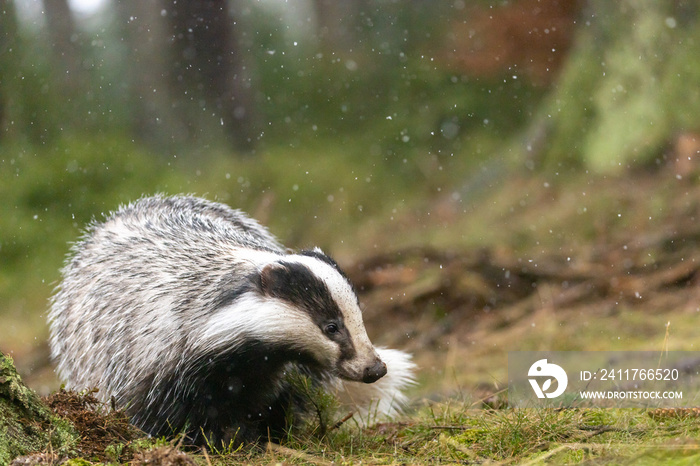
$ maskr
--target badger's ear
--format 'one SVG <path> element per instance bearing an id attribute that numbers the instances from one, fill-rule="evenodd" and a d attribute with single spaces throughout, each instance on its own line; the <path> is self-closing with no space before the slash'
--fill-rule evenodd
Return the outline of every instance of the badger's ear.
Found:
<path id="1" fill-rule="evenodd" d="M 259 275 L 258 285 L 261 293 L 266 296 L 273 297 L 277 297 L 284 282 L 287 270 L 285 266 L 278 262 L 273 262 L 264 266 Z"/>

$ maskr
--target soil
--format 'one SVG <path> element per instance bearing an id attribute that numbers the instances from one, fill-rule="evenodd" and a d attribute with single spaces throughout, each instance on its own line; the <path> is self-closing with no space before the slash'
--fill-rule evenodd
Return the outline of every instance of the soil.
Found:
<path id="1" fill-rule="evenodd" d="M 80 434 L 80 441 L 76 449 L 77 456 L 101 462 L 128 462 L 134 460 L 134 452 L 131 446 L 136 440 L 145 437 L 144 433 L 128 423 L 129 419 L 124 412 L 106 405 L 97 399 L 95 395 L 97 390 L 80 393 L 62 389 L 43 399 L 53 412 L 59 416 L 70 421 Z"/>

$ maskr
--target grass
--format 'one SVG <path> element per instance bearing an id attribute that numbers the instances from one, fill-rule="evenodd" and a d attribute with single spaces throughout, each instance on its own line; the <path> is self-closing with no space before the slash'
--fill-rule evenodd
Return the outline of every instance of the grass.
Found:
<path id="1" fill-rule="evenodd" d="M 310 418 L 306 424 L 296 426 L 280 443 L 235 444 L 209 445 L 202 449 L 183 446 L 181 436 L 170 440 L 162 438 L 150 439 L 130 436 L 122 415 L 99 406 L 94 411 L 74 401 L 87 395 L 60 392 L 69 403 L 70 412 L 82 439 L 75 450 L 90 453 L 89 457 L 72 459 L 83 464 L 96 464 L 99 458 L 111 458 L 110 463 L 119 463 L 119 458 L 132 458 L 131 464 L 198 464 L 202 465 L 277 464 L 526 464 L 652 464 L 659 461 L 672 465 L 691 464 L 700 459 L 700 424 L 695 413 L 683 417 L 677 413 L 649 411 L 641 409 L 597 409 L 583 408 L 561 409 L 515 409 L 507 407 L 505 391 L 487 400 L 458 396 L 440 401 L 425 400 L 411 407 L 403 418 L 361 427 L 336 406 L 327 405 L 321 408 L 325 421 L 336 420 L 332 427 L 320 429 L 318 418 Z M 54 453 L 49 449 L 43 453 L 50 456 Z"/>
<path id="2" fill-rule="evenodd" d="M 208 452 L 190 452 L 190 456 L 201 464 L 226 465 L 250 463 L 320 464 L 442 464 L 446 463 L 487 464 L 650 464 L 662 460 L 667 464 L 689 464 L 700 459 L 700 426 L 695 418 L 675 418 L 653 419 L 644 410 L 622 409 L 572 409 L 568 410 L 534 409 L 483 409 L 474 403 L 452 400 L 444 403 L 427 402 L 402 422 L 382 423 L 363 430 L 349 424 L 322 437 L 307 436 L 291 437 L 284 443 L 217 449 L 213 448 Z"/>

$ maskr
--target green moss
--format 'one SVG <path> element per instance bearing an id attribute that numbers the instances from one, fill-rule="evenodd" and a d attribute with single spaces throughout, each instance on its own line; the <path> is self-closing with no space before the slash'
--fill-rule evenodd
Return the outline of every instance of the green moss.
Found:
<path id="1" fill-rule="evenodd" d="M 105 448 L 105 454 L 109 459 L 117 462 L 123 453 L 125 448 L 125 444 L 120 443 L 110 445 Z"/>
<path id="2" fill-rule="evenodd" d="M 0 353 L 0 464 L 8 464 L 14 457 L 50 450 L 61 455 L 71 453 L 78 441 L 78 435 L 67 421 L 57 418 L 42 402 L 36 393 L 24 385 L 14 366 L 11 358 Z"/>
<path id="3" fill-rule="evenodd" d="M 88 461 L 82 458 L 73 458 L 75 459 L 70 459 L 64 463 L 63 462 L 64 466 L 90 466 L 93 464 Z"/>

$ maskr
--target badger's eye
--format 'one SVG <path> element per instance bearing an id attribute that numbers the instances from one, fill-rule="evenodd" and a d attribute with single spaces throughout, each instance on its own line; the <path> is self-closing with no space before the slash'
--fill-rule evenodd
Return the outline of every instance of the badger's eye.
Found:
<path id="1" fill-rule="evenodd" d="M 335 323 L 330 323 L 325 326 L 324 330 L 327 334 L 332 335 L 336 334 L 339 332 L 339 328 L 337 324 Z"/>

